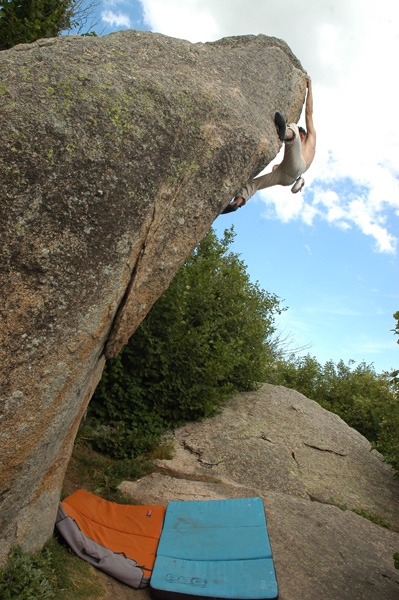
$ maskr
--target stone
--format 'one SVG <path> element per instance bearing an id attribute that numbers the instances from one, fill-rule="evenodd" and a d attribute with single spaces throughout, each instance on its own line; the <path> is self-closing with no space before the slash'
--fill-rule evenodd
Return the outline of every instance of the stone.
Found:
<path id="1" fill-rule="evenodd" d="M 399 481 L 394 479 L 394 471 L 377 452 L 371 451 L 369 442 L 337 416 L 293 390 L 265 384 L 259 391 L 238 394 L 229 400 L 219 414 L 212 418 L 176 429 L 171 435 L 175 448 L 174 459 L 158 461 L 158 471 L 135 482 L 124 481 L 119 488 L 138 504 L 166 504 L 173 500 L 204 500 L 258 496 L 263 499 L 279 587 L 279 600 L 380 600 L 396 600 L 399 596 L 399 572 L 394 567 L 393 554 L 399 551 Z M 352 511 L 355 510 L 390 524 L 390 528 L 383 527 Z"/>
<path id="2" fill-rule="evenodd" d="M 1 380 L 0 413 L 0 563 L 4 560 L 11 545 L 18 543 L 26 550 L 38 550 L 51 534 L 65 469 L 70 456 L 80 419 L 100 378 L 105 360 L 116 356 L 216 218 L 241 186 L 273 160 L 280 147 L 273 120 L 276 109 L 292 122 L 299 119 L 306 90 L 306 73 L 284 41 L 260 35 L 235 37 L 199 45 L 148 32 L 126 31 L 103 37 L 66 36 L 18 46 L 0 53 L 0 287 L 1 291 L 0 356 Z"/>

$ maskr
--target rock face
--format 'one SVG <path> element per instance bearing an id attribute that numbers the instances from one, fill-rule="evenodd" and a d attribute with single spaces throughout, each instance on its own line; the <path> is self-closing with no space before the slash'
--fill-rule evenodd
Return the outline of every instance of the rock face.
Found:
<path id="1" fill-rule="evenodd" d="M 265 384 L 258 392 L 239 394 L 230 400 L 218 416 L 177 429 L 173 435 L 176 454 L 172 461 L 159 461 L 159 471 L 136 482 L 122 482 L 120 489 L 133 497 L 135 503 L 166 504 L 172 500 L 212 499 L 258 496 L 263 498 L 279 586 L 281 600 L 397 600 L 399 596 L 399 571 L 394 569 L 393 553 L 399 551 L 399 481 L 393 479 L 393 471 L 370 446 L 366 439 L 345 424 L 341 419 L 295 391 Z M 390 524 L 391 529 L 385 528 L 352 511 L 362 511 Z"/>
<path id="2" fill-rule="evenodd" d="M 63 37 L 22 45 L 0 53 L 0 190 L 1 288 L 0 363 L 1 367 L 0 518 L 0 562 L 11 544 L 20 543 L 27 550 L 38 549 L 51 534 L 62 481 L 80 419 L 100 377 L 105 359 L 116 355 L 217 216 L 243 183 L 271 161 L 280 148 L 272 120 L 277 109 L 290 120 L 299 120 L 307 81 L 302 67 L 283 41 L 263 36 L 236 37 L 209 44 L 194 44 L 146 32 L 127 31 L 101 38 Z"/>

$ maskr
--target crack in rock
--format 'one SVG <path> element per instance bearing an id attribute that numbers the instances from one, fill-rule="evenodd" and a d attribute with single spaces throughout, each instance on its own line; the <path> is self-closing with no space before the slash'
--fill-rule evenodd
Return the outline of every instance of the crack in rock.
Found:
<path id="1" fill-rule="evenodd" d="M 203 467 L 208 468 L 212 468 L 213 466 L 217 466 L 225 461 L 227 459 L 221 459 L 220 461 L 213 463 L 202 461 L 200 457 L 199 459 L 199 462 Z"/>
<path id="2" fill-rule="evenodd" d="M 347 453 L 345 453 L 334 450 L 328 448 L 324 448 L 313 444 L 311 444 L 304 442 L 304 445 L 310 448 L 312 448 L 323 452 L 327 452 L 335 454 L 343 457 L 347 456 Z"/>

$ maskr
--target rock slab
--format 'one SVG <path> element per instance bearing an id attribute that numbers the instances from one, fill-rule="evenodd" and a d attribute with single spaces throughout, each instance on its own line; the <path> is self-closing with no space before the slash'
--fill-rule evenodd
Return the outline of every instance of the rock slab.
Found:
<path id="1" fill-rule="evenodd" d="M 259 496 L 263 499 L 275 564 L 281 600 L 399 600 L 399 572 L 394 567 L 393 554 L 399 551 L 399 481 L 393 478 L 393 471 L 376 452 L 371 452 L 368 441 L 337 417 L 297 392 L 281 387 L 266 385 L 256 392 L 239 394 L 228 401 L 220 414 L 215 417 L 177 429 L 172 435 L 176 451 L 173 460 L 158 461 L 159 471 L 136 482 L 122 482 L 120 489 L 131 496 L 135 503 L 167 504 L 170 500 L 193 500 Z M 381 526 L 355 513 L 353 508 L 390 523 L 390 529 Z"/>

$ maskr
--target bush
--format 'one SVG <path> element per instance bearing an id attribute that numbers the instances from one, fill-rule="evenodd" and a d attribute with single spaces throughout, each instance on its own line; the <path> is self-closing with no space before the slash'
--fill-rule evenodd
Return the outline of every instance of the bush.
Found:
<path id="1" fill-rule="evenodd" d="M 3 600 L 29 600 L 54 598 L 55 594 L 54 589 L 55 579 L 52 568 L 52 563 L 51 554 L 48 549 L 44 549 L 42 552 L 31 555 L 22 551 L 19 547 L 13 547 L 9 555 L 8 562 L 5 568 L 0 567 L 0 598 Z"/>
<path id="2" fill-rule="evenodd" d="M 292 357 L 286 361 L 280 359 L 273 374 L 268 377 L 269 382 L 295 389 L 315 401 L 328 410 L 337 414 L 349 425 L 364 435 L 394 468 L 399 472 L 399 407 L 396 384 L 388 373 L 377 374 L 372 366 L 363 362 L 355 367 L 353 360 L 346 364 L 341 360 L 336 364 L 332 361 L 326 362 L 324 366 L 320 365 L 315 358 L 308 355 L 304 357 Z"/>
<path id="3" fill-rule="evenodd" d="M 104 587 L 99 579 L 95 574 L 93 567 L 72 553 L 63 540 L 55 534 L 46 544 L 42 551 L 32 554 L 22 551 L 20 547 L 13 547 L 9 553 L 8 562 L 5 567 L 0 567 L 0 600 L 44 600 L 54 598 L 61 600 L 86 600 L 90 598 L 103 598 L 105 593 Z"/>
<path id="4" fill-rule="evenodd" d="M 399 472 L 399 370 L 396 370 L 390 374 L 391 380 L 392 396 L 389 402 L 386 406 L 381 421 L 381 430 L 378 442 L 377 447 L 387 460 Z M 393 331 L 395 335 L 399 335 L 399 310 L 393 316 L 396 322 Z M 397 342 L 399 345 L 399 338 Z"/>
<path id="5" fill-rule="evenodd" d="M 228 251 L 234 237 L 233 229 L 225 232 L 222 240 L 218 240 L 213 230 L 209 231 L 192 255 L 179 271 L 168 289 L 156 303 L 119 356 L 107 363 L 103 377 L 95 393 L 89 408 L 89 423 L 96 426 L 97 435 L 92 437 L 92 443 L 100 450 L 122 458 L 149 451 L 155 444 L 164 430 L 189 421 L 213 415 L 222 402 L 235 392 L 254 389 L 265 377 L 272 350 L 268 342 L 274 331 L 274 316 L 282 311 L 277 297 L 260 289 L 258 285 L 250 282 L 245 266 L 237 255 Z"/>

